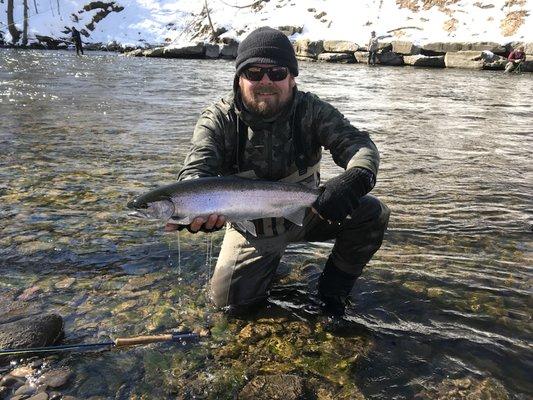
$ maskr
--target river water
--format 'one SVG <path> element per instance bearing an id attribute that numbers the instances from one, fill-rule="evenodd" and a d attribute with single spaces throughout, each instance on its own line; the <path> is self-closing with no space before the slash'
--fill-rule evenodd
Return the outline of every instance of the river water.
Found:
<path id="1" fill-rule="evenodd" d="M 349 374 L 366 398 L 410 398 L 449 379 L 496 379 L 514 399 L 533 396 L 532 322 L 531 196 L 532 192 L 533 76 L 488 71 L 444 70 L 302 63 L 297 81 L 301 90 L 311 91 L 338 107 L 355 126 L 368 130 L 381 152 L 381 168 L 374 193 L 390 206 L 392 214 L 384 244 L 358 282 L 348 319 L 367 328 L 375 344 Z M 233 63 L 225 61 L 172 60 L 122 57 L 106 53 L 91 53 L 79 59 L 71 52 L 1 50 L 0 59 L 0 320 L 6 321 L 42 312 L 57 312 L 65 318 L 67 339 L 88 341 L 107 336 L 129 335 L 175 328 L 180 317 L 189 326 L 209 317 L 205 289 L 222 234 L 214 234 L 213 259 L 205 259 L 210 244 L 203 235 L 180 235 L 163 234 L 160 224 L 130 220 L 124 206 L 133 195 L 175 179 L 200 110 L 227 93 L 232 83 Z M 139 378 L 141 372 L 130 365 L 143 349 L 122 356 L 106 354 L 67 359 L 79 375 L 73 395 L 114 397 L 122 374 Z M 284 265 L 301 264 L 311 257 L 320 266 L 330 245 L 309 244 L 291 247 Z M 327 179 L 339 171 L 326 153 L 323 176 Z M 149 363 L 144 365 L 144 380 L 150 374 Z"/>

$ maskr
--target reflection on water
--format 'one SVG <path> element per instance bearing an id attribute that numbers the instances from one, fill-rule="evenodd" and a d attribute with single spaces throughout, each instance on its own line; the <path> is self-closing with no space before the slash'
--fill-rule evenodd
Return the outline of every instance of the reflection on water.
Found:
<path id="1" fill-rule="evenodd" d="M 529 377 L 533 361 L 531 349 L 531 172 L 528 164 L 532 150 L 533 76 L 488 72 L 402 68 L 369 68 L 365 66 L 302 64 L 298 85 L 333 103 L 357 126 L 371 131 L 383 159 L 375 193 L 391 207 L 392 215 L 385 243 L 357 285 L 349 320 L 371 331 L 375 344 L 350 373 L 354 382 L 368 398 L 409 398 L 445 380 L 468 376 L 498 379 L 514 399 L 533 394 Z M 220 61 L 137 59 L 94 53 L 80 59 L 68 52 L 2 51 L 0 57 L 0 298 L 4 321 L 32 312 L 55 311 L 66 317 L 69 339 L 88 339 L 106 335 L 133 334 L 176 328 L 176 319 L 193 326 L 211 318 L 205 291 L 209 273 L 204 237 L 182 234 L 179 259 L 176 236 L 162 233 L 161 225 L 130 220 L 124 206 L 134 194 L 174 180 L 188 147 L 188 140 L 201 109 L 226 93 L 232 83 L 233 63 Z M 72 363 L 85 381 L 78 384 L 87 394 L 104 395 L 126 389 L 118 377 L 129 369 L 129 388 L 142 372 L 130 365 L 141 357 L 145 362 L 145 373 L 158 378 L 154 353 L 135 350 L 117 355 L 98 355 Z M 319 267 L 329 251 L 329 244 L 293 245 L 284 259 L 285 265 L 300 265 L 310 259 Z M 288 297 L 278 289 L 272 302 L 305 318 L 306 296 Z M 339 171 L 327 155 L 323 173 L 326 179 Z M 104 376 L 107 381 L 98 394 L 86 389 Z M 222 236 L 216 234 L 213 246 L 215 256 Z M 185 361 L 173 359 L 169 362 L 181 367 Z"/>

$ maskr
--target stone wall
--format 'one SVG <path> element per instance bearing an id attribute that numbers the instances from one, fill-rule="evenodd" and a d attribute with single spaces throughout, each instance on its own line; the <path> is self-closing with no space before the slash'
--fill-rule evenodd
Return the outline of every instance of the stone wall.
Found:
<path id="1" fill-rule="evenodd" d="M 436 42 L 418 45 L 408 41 L 381 42 L 378 52 L 378 64 L 389 66 L 400 66 L 404 65 L 429 68 L 453 68 L 503 70 L 507 62 L 506 58 L 510 51 L 520 45 L 524 45 L 528 61 L 524 63 L 522 71 L 530 73 L 533 69 L 533 42 L 501 44 L 492 42 L 477 42 L 473 43 L 459 42 Z M 368 58 L 368 52 L 365 47 L 349 41 L 325 40 L 312 41 L 308 39 L 301 39 L 293 42 L 297 60 L 306 61 L 336 63 L 366 63 Z M 238 43 L 230 38 L 220 45 L 200 43 L 194 46 L 182 47 L 160 47 L 147 50 L 136 50 L 124 53 L 128 56 L 162 57 L 169 58 L 219 58 L 234 59 L 237 53 Z"/>

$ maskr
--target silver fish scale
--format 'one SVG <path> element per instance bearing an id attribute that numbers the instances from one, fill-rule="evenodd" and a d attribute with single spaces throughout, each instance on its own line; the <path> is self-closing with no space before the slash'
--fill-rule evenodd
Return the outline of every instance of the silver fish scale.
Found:
<path id="1" fill-rule="evenodd" d="M 299 185 L 226 178 L 198 179 L 195 185 L 188 185 L 177 191 L 170 197 L 175 206 L 174 218 L 183 223 L 189 223 L 195 216 L 207 216 L 214 213 L 226 216 L 227 220 L 232 222 L 271 217 L 284 217 L 305 208 L 310 207 L 316 198 L 318 191 Z"/>

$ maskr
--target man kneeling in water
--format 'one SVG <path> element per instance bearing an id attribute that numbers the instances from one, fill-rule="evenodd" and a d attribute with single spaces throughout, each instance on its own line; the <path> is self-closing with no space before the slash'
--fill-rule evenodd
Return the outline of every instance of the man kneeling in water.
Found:
<path id="1" fill-rule="evenodd" d="M 336 164 L 345 169 L 343 173 L 327 181 L 313 206 L 307 213 L 302 227 L 281 218 L 268 218 L 254 221 L 257 238 L 233 225 L 228 226 L 211 283 L 211 295 L 216 305 L 224 307 L 236 315 L 253 309 L 267 298 L 280 260 L 288 244 L 295 242 L 336 240 L 319 280 L 318 293 L 328 315 L 343 315 L 351 289 L 365 266 L 381 245 L 390 214 L 389 210 L 379 199 L 367 194 L 375 185 L 379 162 L 378 150 L 366 132 L 358 130 L 333 106 L 314 95 L 297 89 L 295 79 L 298 75 L 298 63 L 291 43 L 282 32 L 264 26 L 252 32 L 238 47 L 233 92 L 203 112 L 195 127 L 190 151 L 179 174 L 179 180 L 222 175 L 233 175 L 272 181 L 298 182 L 315 187 L 319 185 L 319 170 L 323 147 L 329 150 Z M 198 217 L 187 227 L 191 232 L 219 230 L 226 222 L 223 215 L 212 215 L 207 219 Z M 167 225 L 166 230 L 181 229 L 176 225 Z"/>

